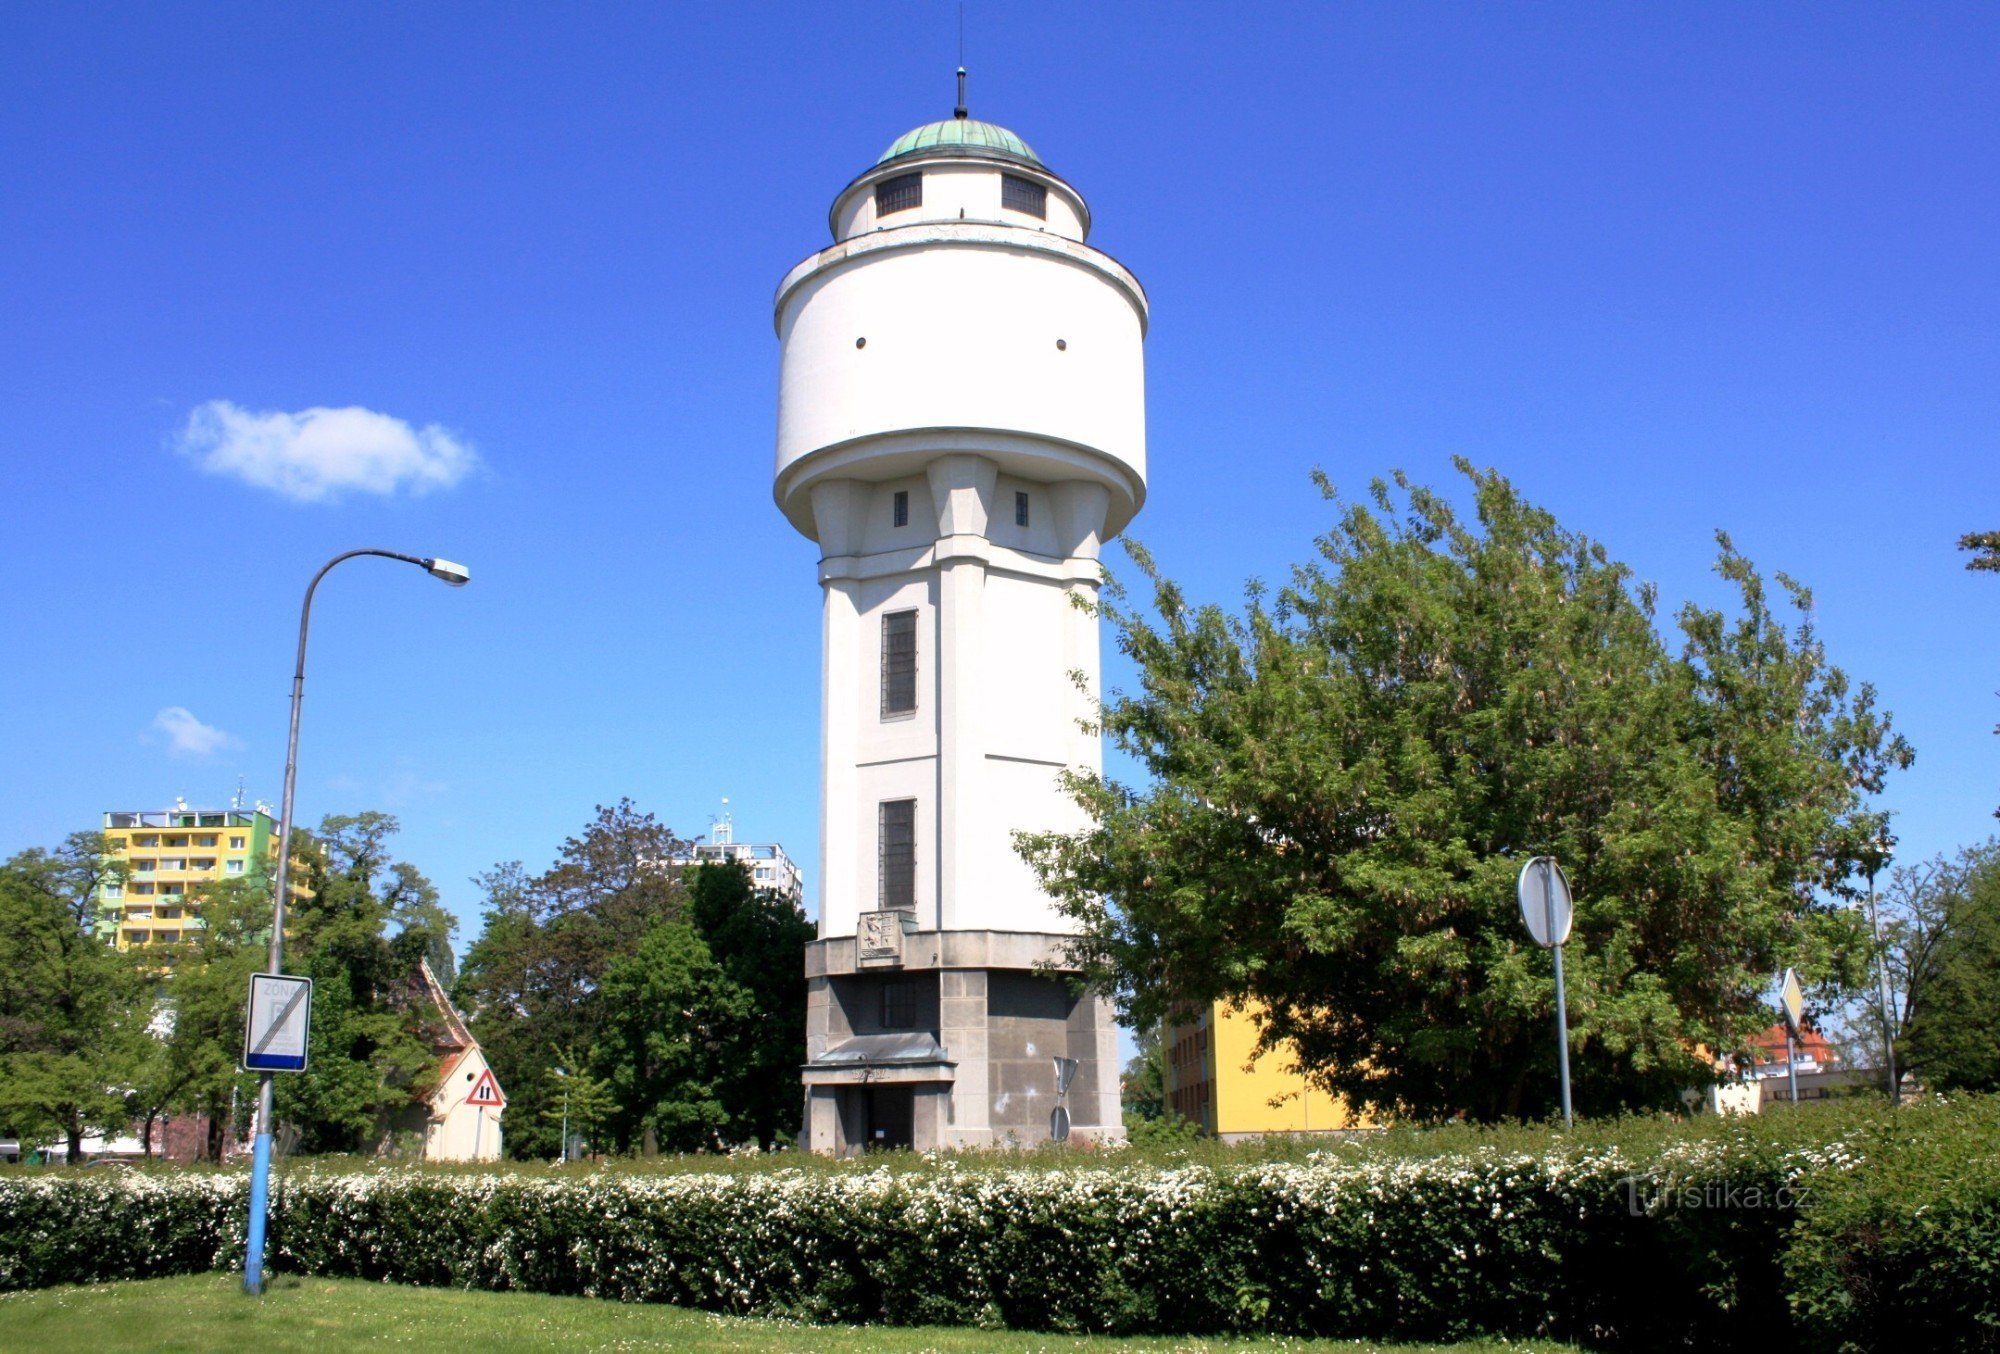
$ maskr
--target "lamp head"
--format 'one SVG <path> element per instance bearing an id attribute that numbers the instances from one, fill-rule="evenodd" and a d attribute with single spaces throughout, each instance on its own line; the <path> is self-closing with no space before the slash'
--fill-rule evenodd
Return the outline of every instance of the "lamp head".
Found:
<path id="1" fill-rule="evenodd" d="M 463 565 L 440 558 L 430 558 L 422 561 L 423 566 L 433 576 L 455 587 L 464 586 L 469 580 L 469 570 Z"/>

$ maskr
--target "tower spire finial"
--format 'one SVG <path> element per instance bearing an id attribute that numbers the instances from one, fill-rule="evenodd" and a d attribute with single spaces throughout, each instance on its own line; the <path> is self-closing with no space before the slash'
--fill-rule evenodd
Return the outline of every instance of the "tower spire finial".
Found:
<path id="1" fill-rule="evenodd" d="M 959 44 L 957 75 L 958 98 L 954 113 L 955 119 L 964 120 L 969 117 L 966 96 L 965 41 L 965 1 L 960 0 L 959 9 Z"/>

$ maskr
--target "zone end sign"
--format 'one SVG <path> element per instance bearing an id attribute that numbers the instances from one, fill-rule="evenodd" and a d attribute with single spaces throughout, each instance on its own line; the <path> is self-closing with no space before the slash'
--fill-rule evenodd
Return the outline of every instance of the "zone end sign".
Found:
<path id="1" fill-rule="evenodd" d="M 306 1069 L 312 985 L 311 979 L 278 974 L 258 973 L 251 975 L 248 1019 L 242 1067 L 249 1072 L 302 1071 Z"/>

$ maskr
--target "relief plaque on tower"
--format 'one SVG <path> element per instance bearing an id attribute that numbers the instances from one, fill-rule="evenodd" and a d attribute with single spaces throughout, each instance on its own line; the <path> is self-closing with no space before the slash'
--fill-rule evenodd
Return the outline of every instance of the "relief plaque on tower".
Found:
<path id="1" fill-rule="evenodd" d="M 897 911 L 876 911 L 859 914 L 857 936 L 857 961 L 860 966 L 899 966 L 903 963 L 904 913 Z"/>

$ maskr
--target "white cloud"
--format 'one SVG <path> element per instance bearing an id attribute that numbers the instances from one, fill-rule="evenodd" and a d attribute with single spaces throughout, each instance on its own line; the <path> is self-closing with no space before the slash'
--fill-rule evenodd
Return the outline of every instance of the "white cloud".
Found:
<path id="1" fill-rule="evenodd" d="M 405 490 L 413 495 L 454 486 L 478 465 L 474 448 L 434 423 L 419 429 L 400 419 L 360 407 L 307 409 L 296 413 L 250 411 L 223 399 L 198 405 L 176 438 L 177 449 L 208 472 L 228 476 L 301 502 L 333 502 L 350 492 L 389 496 Z"/>
<path id="2" fill-rule="evenodd" d="M 404 807 L 418 800 L 442 794 L 449 788 L 445 782 L 428 777 L 405 765 L 386 781 L 381 792 L 382 803 L 391 807 Z"/>
<path id="3" fill-rule="evenodd" d="M 240 745 L 240 740 L 223 730 L 204 723 L 185 707 L 166 707 L 159 711 L 151 728 L 166 739 L 168 751 L 174 755 L 207 758 L 224 749 Z"/>

